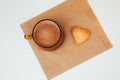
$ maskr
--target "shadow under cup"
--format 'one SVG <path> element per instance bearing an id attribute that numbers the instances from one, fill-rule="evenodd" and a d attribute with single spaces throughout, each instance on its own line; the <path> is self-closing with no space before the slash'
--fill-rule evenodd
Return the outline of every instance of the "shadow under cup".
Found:
<path id="1" fill-rule="evenodd" d="M 53 50 L 54 50 L 58 48 L 63 42 L 64 34 L 63 36 L 63 31 L 62 27 L 61 27 L 54 21 L 49 19 L 46 19 L 39 21 L 35 26 L 33 29 L 32 33 L 32 37 L 35 43 L 43 49 L 46 50 L 50 50 L 48 51 Z"/>

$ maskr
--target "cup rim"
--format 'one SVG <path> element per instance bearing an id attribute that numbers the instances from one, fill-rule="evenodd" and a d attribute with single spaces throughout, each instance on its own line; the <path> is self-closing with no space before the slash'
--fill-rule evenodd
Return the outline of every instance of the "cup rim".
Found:
<path id="1" fill-rule="evenodd" d="M 61 26 L 55 21 L 50 19 L 43 19 L 39 21 L 38 21 L 33 28 L 32 32 L 32 36 L 35 43 L 39 46 L 45 49 L 49 49 L 55 47 L 60 41 L 63 35 L 63 31 Z M 49 47 L 45 47 L 39 44 L 38 43 L 35 39 L 34 35 L 34 31 L 36 27 L 40 22 L 45 21 L 47 20 L 50 21 L 56 24 L 60 31 L 60 36 L 57 42 L 51 46 Z M 59 46 L 59 45 L 58 44 L 58 46 Z"/>

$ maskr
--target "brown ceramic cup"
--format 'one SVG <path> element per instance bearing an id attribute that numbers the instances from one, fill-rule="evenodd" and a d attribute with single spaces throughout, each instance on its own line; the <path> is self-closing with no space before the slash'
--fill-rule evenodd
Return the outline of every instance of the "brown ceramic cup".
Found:
<path id="1" fill-rule="evenodd" d="M 40 21 L 34 26 L 32 33 L 32 35 L 25 35 L 26 40 L 27 39 L 29 39 L 33 38 L 34 42 L 43 49 L 46 50 L 50 50 L 48 51 L 53 50 L 54 50 L 58 48 L 63 42 L 63 40 L 64 36 L 62 27 L 61 27 L 54 21 L 49 19 L 45 19 Z"/>

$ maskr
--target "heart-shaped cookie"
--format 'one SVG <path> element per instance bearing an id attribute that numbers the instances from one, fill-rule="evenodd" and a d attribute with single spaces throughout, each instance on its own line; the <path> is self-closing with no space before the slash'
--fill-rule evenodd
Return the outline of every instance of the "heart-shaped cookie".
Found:
<path id="1" fill-rule="evenodd" d="M 72 28 L 72 32 L 75 43 L 78 45 L 87 40 L 90 36 L 90 31 L 86 29 L 80 28 L 79 26 L 75 26 Z"/>

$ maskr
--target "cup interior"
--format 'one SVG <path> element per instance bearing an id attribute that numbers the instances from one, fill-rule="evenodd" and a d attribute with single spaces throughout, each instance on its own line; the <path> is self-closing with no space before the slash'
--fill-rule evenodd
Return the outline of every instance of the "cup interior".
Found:
<path id="1" fill-rule="evenodd" d="M 55 21 L 47 19 L 43 20 L 42 20 L 37 23 L 33 29 L 32 35 L 34 40 L 36 44 L 44 48 L 48 48 L 53 47 L 59 42 L 61 34 L 61 31 L 59 26 Z"/>

